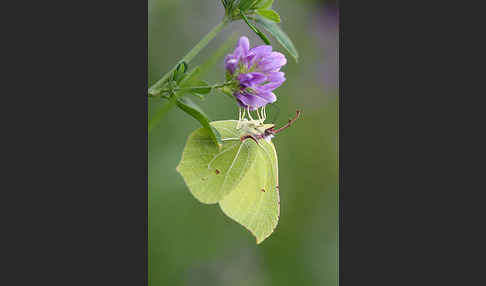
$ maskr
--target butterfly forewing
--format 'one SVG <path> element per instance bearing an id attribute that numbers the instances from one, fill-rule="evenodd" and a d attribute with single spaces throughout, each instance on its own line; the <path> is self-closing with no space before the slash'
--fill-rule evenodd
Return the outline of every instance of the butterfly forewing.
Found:
<path id="1" fill-rule="evenodd" d="M 201 202 L 210 204 L 218 202 L 225 196 L 231 192 L 234 188 L 242 179 L 255 162 L 257 154 L 257 147 L 246 141 L 242 142 L 238 140 L 234 141 L 225 141 L 220 149 L 212 142 L 206 129 L 200 128 L 192 133 L 189 138 L 184 149 L 181 161 L 176 169 L 183 177 L 186 184 L 193 195 Z M 239 134 L 236 128 L 236 121 L 217 121 L 210 123 L 216 128 L 223 138 L 239 138 Z"/>

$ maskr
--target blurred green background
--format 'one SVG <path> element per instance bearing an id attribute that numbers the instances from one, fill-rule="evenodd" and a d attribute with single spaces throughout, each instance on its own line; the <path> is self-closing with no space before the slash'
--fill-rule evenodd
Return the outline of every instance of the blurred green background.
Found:
<path id="1" fill-rule="evenodd" d="M 282 68 L 288 80 L 276 91 L 278 108 L 267 109 L 267 123 L 274 121 L 279 127 L 300 108 L 303 112 L 301 118 L 291 127 L 273 139 L 278 154 L 281 203 L 280 221 L 274 233 L 261 244 L 256 246 L 254 237 L 243 227 L 225 216 L 217 205 L 205 205 L 198 202 L 191 194 L 175 169 L 180 159 L 187 138 L 191 132 L 200 127 L 198 122 L 174 107 L 149 134 L 148 166 L 149 202 L 148 265 L 149 285 L 242 285 L 338 285 L 338 22 L 338 12 L 334 1 L 307 1 L 275 0 L 274 8 L 282 17 L 281 25 L 293 41 L 300 54 L 299 64 L 295 62 L 274 39 L 270 38 L 275 49 L 287 55 L 288 64 Z M 206 1 L 196 0 L 149 0 L 149 72 L 149 86 L 153 84 L 181 58 L 214 26 L 222 19 L 224 11 L 219 0 Z M 205 63 L 230 37 L 234 37 L 229 49 L 233 50 L 237 37 L 244 35 L 250 38 L 251 46 L 264 44 L 242 21 L 231 23 L 207 46 L 189 66 Z M 236 103 L 222 94 L 212 93 L 203 101 L 193 98 L 212 120 L 238 119 Z M 219 55 L 214 65 L 202 78 L 212 83 L 224 81 L 223 55 Z M 149 118 L 167 102 L 162 99 L 149 99 Z"/>

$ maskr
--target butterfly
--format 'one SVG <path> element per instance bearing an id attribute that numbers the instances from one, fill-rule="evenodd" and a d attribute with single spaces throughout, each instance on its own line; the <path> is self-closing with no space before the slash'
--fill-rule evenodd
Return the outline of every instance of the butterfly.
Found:
<path id="1" fill-rule="evenodd" d="M 301 112 L 297 111 L 296 117 L 279 129 L 275 129 L 273 124 L 264 124 L 256 120 L 243 122 L 235 120 L 214 121 L 210 123 L 221 135 L 223 143 L 221 147 L 216 146 L 212 140 L 207 129 L 201 128 L 194 131 L 188 138 L 179 164 L 176 169 L 182 176 L 185 183 L 194 197 L 201 202 L 207 204 L 213 204 L 218 203 L 223 213 L 246 228 L 255 236 L 258 245 L 272 234 L 277 225 L 280 214 L 280 201 L 278 179 L 278 162 L 276 150 L 271 138 L 278 133 L 291 125 L 298 117 Z"/>

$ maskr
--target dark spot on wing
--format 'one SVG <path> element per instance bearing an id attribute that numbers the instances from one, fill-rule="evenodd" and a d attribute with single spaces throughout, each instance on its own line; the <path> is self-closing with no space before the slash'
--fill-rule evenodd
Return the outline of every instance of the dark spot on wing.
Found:
<path id="1" fill-rule="evenodd" d="M 217 169 L 215 169 L 215 171 L 216 175 L 220 173 L 221 172 Z"/>
<path id="2" fill-rule="evenodd" d="M 261 189 L 262 192 L 265 192 L 265 189 Z"/>
<path id="3" fill-rule="evenodd" d="M 279 190 L 279 186 L 277 184 L 276 189 L 277 193 Z"/>

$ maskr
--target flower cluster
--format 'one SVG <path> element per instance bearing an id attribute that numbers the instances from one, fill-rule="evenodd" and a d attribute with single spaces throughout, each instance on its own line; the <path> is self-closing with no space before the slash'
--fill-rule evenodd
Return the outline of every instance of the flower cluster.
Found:
<path id="1" fill-rule="evenodd" d="M 273 91 L 281 85 L 285 80 L 284 73 L 280 71 L 280 68 L 285 65 L 287 61 L 284 55 L 278 52 L 272 51 L 272 46 L 266 45 L 257 46 L 250 49 L 250 44 L 248 38 L 243 36 L 239 40 L 233 53 L 226 56 L 225 61 L 225 66 L 227 73 L 227 78 L 235 83 L 232 90 L 235 98 L 240 107 L 244 108 L 243 119 L 246 110 L 251 119 L 250 111 L 256 110 L 259 116 L 258 108 L 262 107 L 262 117 L 266 117 L 264 108 L 266 104 L 275 102 L 277 98 Z M 240 111 L 240 120 L 242 119 Z"/>

